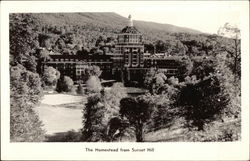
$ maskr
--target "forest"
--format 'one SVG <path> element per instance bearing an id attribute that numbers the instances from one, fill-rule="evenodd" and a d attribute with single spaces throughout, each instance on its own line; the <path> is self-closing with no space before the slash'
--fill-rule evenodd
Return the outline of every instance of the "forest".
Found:
<path id="1" fill-rule="evenodd" d="M 83 105 L 83 125 L 77 136 L 70 136 L 68 141 L 94 142 L 99 141 L 106 142 L 121 141 L 125 138 L 139 142 L 145 141 L 144 135 L 155 131 L 177 127 L 187 130 L 185 137 L 178 141 L 235 141 L 240 139 L 241 99 L 241 89 L 240 85 L 241 75 L 241 42 L 239 29 L 227 23 L 218 30 L 218 34 L 212 35 L 189 29 L 157 25 L 138 22 L 138 28 L 144 36 L 145 52 L 153 53 L 165 53 L 172 56 L 177 56 L 185 59 L 182 66 L 184 73 L 179 77 L 167 77 L 163 70 L 151 68 L 144 76 L 143 88 L 149 92 L 135 97 L 128 96 L 122 83 L 116 83 L 112 86 L 110 91 L 104 91 L 100 81 L 101 70 L 95 66 L 86 67 L 85 72 L 86 92 L 82 89 L 81 85 L 75 86 L 71 78 L 61 75 L 56 69 L 49 67 L 42 73 L 38 71 L 39 62 L 49 58 L 50 53 L 67 55 L 88 54 L 103 54 L 115 52 L 116 34 L 122 29 L 124 21 L 118 21 L 119 17 L 115 14 L 82 14 L 89 19 L 79 21 L 75 19 L 69 20 L 68 14 L 54 14 L 54 21 L 52 15 L 34 14 L 10 14 L 9 21 L 10 43 L 10 140 L 20 142 L 27 141 L 36 142 L 45 140 L 46 135 L 41 121 L 33 109 L 40 102 L 45 90 L 52 87 L 58 92 L 74 92 L 81 95 L 88 95 L 87 103 Z M 229 127 L 222 125 L 234 122 Z M 75 17 L 79 16 L 80 14 L 75 14 Z M 104 17 L 102 21 L 98 21 Z"/>

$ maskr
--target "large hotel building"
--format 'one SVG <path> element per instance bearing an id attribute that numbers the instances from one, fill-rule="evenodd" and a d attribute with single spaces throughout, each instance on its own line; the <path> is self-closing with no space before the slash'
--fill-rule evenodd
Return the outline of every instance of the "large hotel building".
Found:
<path id="1" fill-rule="evenodd" d="M 115 53 L 108 53 L 100 55 L 96 54 L 92 55 L 91 54 L 75 55 L 65 55 L 51 54 L 49 59 L 43 62 L 42 63 L 42 67 L 51 66 L 55 68 L 60 71 L 61 75 L 69 76 L 76 82 L 81 82 L 81 77 L 83 73 L 84 66 L 89 65 L 94 65 L 99 66 L 102 71 L 101 79 L 113 79 L 121 81 L 140 81 L 145 74 L 148 69 L 153 68 L 157 68 L 166 69 L 168 75 L 176 75 L 178 72 L 178 64 L 175 60 L 170 57 L 166 57 L 162 54 L 145 53 L 144 51 L 143 36 L 137 29 L 134 25 L 130 15 L 129 14 L 128 25 L 120 31 L 117 37 L 117 42 L 115 46 Z"/>

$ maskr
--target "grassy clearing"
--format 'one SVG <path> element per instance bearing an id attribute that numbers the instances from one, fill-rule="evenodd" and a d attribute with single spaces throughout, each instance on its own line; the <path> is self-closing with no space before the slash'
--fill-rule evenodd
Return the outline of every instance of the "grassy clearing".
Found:
<path id="1" fill-rule="evenodd" d="M 44 98 L 43 98 L 39 107 L 35 108 L 35 110 L 38 114 L 44 125 L 44 129 L 46 130 L 46 134 L 51 135 L 56 133 L 65 132 L 72 130 L 76 130 L 76 131 L 82 128 L 82 110 L 86 101 L 86 97 L 82 96 L 78 96 L 66 94 L 47 94 L 49 95 L 44 95 Z"/>
<path id="2" fill-rule="evenodd" d="M 46 94 L 42 99 L 41 104 L 56 105 L 68 104 L 73 103 L 79 102 L 86 101 L 86 97 L 82 96 L 79 96 L 67 94 Z"/>

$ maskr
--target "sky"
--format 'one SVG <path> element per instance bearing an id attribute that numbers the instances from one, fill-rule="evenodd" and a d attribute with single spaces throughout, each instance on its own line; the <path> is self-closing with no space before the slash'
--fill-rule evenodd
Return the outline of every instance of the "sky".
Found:
<path id="1" fill-rule="evenodd" d="M 220 2 L 216 1 L 210 2 L 191 1 L 187 2 L 182 0 L 182 3 L 176 3 L 172 2 L 167 3 L 161 2 L 159 4 L 155 3 L 151 3 L 145 2 L 143 5 L 137 4 L 125 6 L 115 12 L 125 17 L 131 14 L 134 20 L 138 20 L 151 21 L 161 23 L 165 23 L 174 25 L 184 27 L 195 29 L 207 33 L 217 33 L 218 29 L 222 26 L 227 22 L 235 25 L 240 26 L 240 12 L 241 6 L 236 3 L 228 1 L 224 1 Z"/>
<path id="2" fill-rule="evenodd" d="M 217 30 L 226 23 L 228 22 L 234 25 L 236 24 L 240 27 L 243 17 L 245 17 L 241 15 L 247 14 L 248 9 L 249 5 L 248 1 L 188 1 L 135 1 L 130 0 L 126 1 L 59 1 L 36 1 L 8 2 L 3 9 L 9 12 L 115 12 L 127 18 L 130 13 L 133 19 L 138 20 L 151 21 L 161 23 L 165 23 L 174 25 L 184 27 L 195 29 L 205 33 L 217 33 Z"/>

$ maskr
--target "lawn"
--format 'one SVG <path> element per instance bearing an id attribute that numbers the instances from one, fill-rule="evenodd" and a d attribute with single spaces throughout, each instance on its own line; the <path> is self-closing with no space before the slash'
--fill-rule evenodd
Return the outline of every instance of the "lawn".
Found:
<path id="1" fill-rule="evenodd" d="M 43 96 L 43 98 L 39 107 L 36 107 L 35 110 L 44 124 L 44 129 L 46 130 L 46 134 L 51 135 L 57 133 L 70 131 L 68 130 L 76 130 L 76 131 L 82 128 L 82 110 L 86 101 L 86 97 L 82 96 L 78 96 L 66 94 L 48 94 Z"/>

